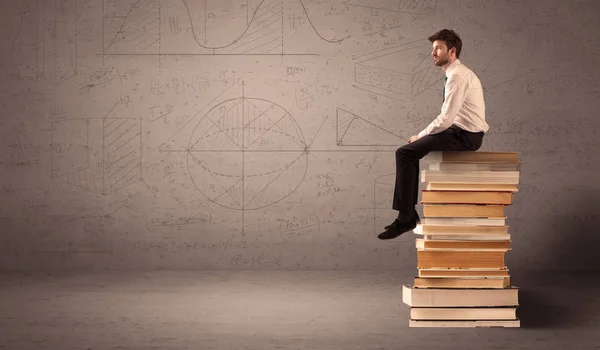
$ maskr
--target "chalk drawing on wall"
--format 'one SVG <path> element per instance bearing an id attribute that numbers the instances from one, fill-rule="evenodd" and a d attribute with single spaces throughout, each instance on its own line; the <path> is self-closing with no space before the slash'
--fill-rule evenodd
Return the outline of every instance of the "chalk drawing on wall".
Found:
<path id="1" fill-rule="evenodd" d="M 173 230 L 181 231 L 187 227 L 196 226 L 207 226 L 212 224 L 213 219 L 210 210 L 203 205 L 195 205 L 192 207 L 167 208 L 159 209 L 155 212 L 147 216 L 145 222 L 145 227 L 148 232 L 159 233 L 167 233 Z"/>
<path id="2" fill-rule="evenodd" d="M 133 118 L 102 117 L 100 118 L 75 118 L 52 122 L 51 133 L 52 152 L 51 171 L 52 177 L 83 190 L 105 195 L 123 188 L 140 180 L 142 168 L 141 135 L 141 119 Z"/>
<path id="3" fill-rule="evenodd" d="M 362 0 L 348 0 L 343 3 L 352 6 L 362 7 L 376 10 L 397 12 L 416 15 L 431 15 L 435 14 L 436 8 L 436 0 Z"/>
<path id="4" fill-rule="evenodd" d="M 338 107 L 336 114 L 336 144 L 339 146 L 397 146 L 407 138 L 390 131 L 384 126 L 379 125 L 367 119 L 346 110 Z"/>
<path id="5" fill-rule="evenodd" d="M 443 71 L 433 64 L 429 54 L 431 49 L 429 42 L 417 41 L 403 44 L 354 57 L 355 62 L 355 83 L 353 87 L 387 97 L 396 98 L 403 96 L 415 97 L 438 84 L 442 84 Z"/>
<path id="6" fill-rule="evenodd" d="M 13 40 L 10 49 L 10 54 L 13 62 L 22 78 L 36 80 L 44 79 L 53 84 L 58 85 L 71 78 L 77 74 L 77 25 L 78 21 L 77 0 L 46 0 L 33 2 L 23 1 L 19 3 L 19 12 L 21 23 L 18 33 Z"/>
<path id="7" fill-rule="evenodd" d="M 243 96 L 222 101 L 207 111 L 195 126 L 185 147 L 181 147 L 178 135 L 164 143 L 158 148 L 162 153 L 177 152 L 186 152 L 188 172 L 197 190 L 210 201 L 223 207 L 236 210 L 253 210 L 263 208 L 276 203 L 293 193 L 303 181 L 308 168 L 308 147 L 298 123 L 287 110 L 274 102 L 263 99 Z"/>
<path id="8" fill-rule="evenodd" d="M 321 221 L 315 213 L 298 217 L 295 216 L 288 219 L 277 219 L 280 223 L 279 230 L 282 241 L 286 242 L 303 243 L 309 243 L 313 244 L 318 242 L 319 238 Z"/>
<path id="9" fill-rule="evenodd" d="M 138 0 L 126 9 L 121 3 L 119 8 L 105 10 L 103 32 L 103 55 L 299 55 L 315 53 L 294 53 L 285 51 L 284 24 L 284 3 L 290 0 L 263 0 L 253 6 L 249 1 L 233 2 L 174 0 Z M 301 0 L 292 0 L 299 3 L 312 29 L 321 40 L 331 43 L 339 43 L 344 39 L 327 38 L 321 35 L 310 18 L 309 13 Z"/>

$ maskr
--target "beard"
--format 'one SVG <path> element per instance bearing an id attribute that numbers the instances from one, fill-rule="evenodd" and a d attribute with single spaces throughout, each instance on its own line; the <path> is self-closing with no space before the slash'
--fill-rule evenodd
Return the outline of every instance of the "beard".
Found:
<path id="1" fill-rule="evenodd" d="M 447 56 L 443 57 L 438 57 L 438 60 L 433 62 L 437 66 L 442 66 L 446 65 L 449 61 L 449 57 Z"/>

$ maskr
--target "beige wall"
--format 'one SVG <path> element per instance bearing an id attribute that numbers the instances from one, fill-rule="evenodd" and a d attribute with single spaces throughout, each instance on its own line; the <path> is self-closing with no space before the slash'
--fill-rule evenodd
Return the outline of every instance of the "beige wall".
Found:
<path id="1" fill-rule="evenodd" d="M 598 218 L 598 92 L 598 4 L 590 1 L 378 1 L 267 0 L 263 1 L 103 0 L 2 1 L 0 159 L 0 269 L 107 269 L 158 268 L 228 269 L 330 268 L 415 270 L 414 236 L 410 233 L 387 243 L 375 238 L 396 215 L 391 209 L 395 150 L 434 119 L 440 107 L 443 72 L 431 64 L 428 36 L 445 27 L 455 29 L 465 41 L 461 60 L 478 74 L 484 84 L 489 130 L 481 151 L 519 151 L 522 163 L 521 188 L 508 212 L 513 242 L 508 258 L 511 269 L 587 269 L 599 267 L 591 258 Z"/>

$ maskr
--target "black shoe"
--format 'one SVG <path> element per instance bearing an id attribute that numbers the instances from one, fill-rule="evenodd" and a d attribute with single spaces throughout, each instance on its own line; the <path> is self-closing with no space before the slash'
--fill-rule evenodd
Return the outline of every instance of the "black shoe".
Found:
<path id="1" fill-rule="evenodd" d="M 393 228 L 393 225 L 397 224 L 398 220 L 399 219 L 395 219 L 393 223 L 388 225 L 384 227 L 385 230 L 389 230 L 392 226 Z"/>
<path id="2" fill-rule="evenodd" d="M 415 211 L 413 215 L 417 223 L 420 223 L 420 218 L 417 212 Z M 394 219 L 396 220 L 391 224 L 384 227 L 385 230 L 387 230 L 391 228 L 397 221 L 399 221 L 398 219 Z"/>
<path id="3" fill-rule="evenodd" d="M 392 223 L 390 228 L 383 232 L 378 235 L 378 238 L 382 240 L 386 240 L 395 238 L 406 232 L 413 230 L 417 226 L 417 222 L 415 218 L 411 218 L 408 222 L 402 223 L 397 220 Z"/>

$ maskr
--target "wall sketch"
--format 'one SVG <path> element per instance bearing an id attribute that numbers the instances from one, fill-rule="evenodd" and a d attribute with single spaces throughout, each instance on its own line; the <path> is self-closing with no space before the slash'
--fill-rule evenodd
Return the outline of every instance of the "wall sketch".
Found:
<path id="1" fill-rule="evenodd" d="M 308 167 L 308 147 L 298 123 L 288 111 L 274 102 L 259 98 L 246 97 L 228 99 L 220 102 L 200 117 L 198 121 L 187 126 L 192 131 L 186 146 L 182 147 L 179 134 L 175 135 L 160 146 L 158 150 L 163 153 L 176 152 L 186 152 L 188 173 L 199 192 L 212 202 L 229 209 L 242 210 L 260 209 L 275 203 L 293 193 L 303 180 Z"/>
<path id="2" fill-rule="evenodd" d="M 113 2 L 106 8 L 103 17 L 103 54 L 108 56 L 135 55 L 254 55 L 303 55 L 316 53 L 294 51 L 292 42 L 286 45 L 284 21 L 285 8 L 290 2 L 292 6 L 299 6 L 314 32 L 315 37 L 330 43 L 341 43 L 343 39 L 327 38 L 320 34 L 317 28 L 310 18 L 309 12 L 302 0 L 269 0 L 233 2 L 229 1 L 149 0 L 137 0 L 132 5 Z"/>
<path id="3" fill-rule="evenodd" d="M 51 122 L 51 143 L 52 147 L 51 168 L 52 178 L 62 181 L 83 190 L 105 195 L 139 181 L 142 175 L 142 121 L 138 118 L 114 117 L 109 114 L 105 117 L 91 118 L 74 118 Z"/>
<path id="4" fill-rule="evenodd" d="M 362 7 L 375 10 L 396 12 L 417 15 L 432 15 L 435 13 L 437 0 L 364 0 L 347 0 L 343 3 L 352 6 Z"/>
<path id="5" fill-rule="evenodd" d="M 385 127 L 374 123 L 353 113 L 338 107 L 336 113 L 336 144 L 340 146 L 398 146 L 408 138 L 404 135 L 399 135 L 389 130 Z"/>
<path id="6" fill-rule="evenodd" d="M 445 27 L 454 29 L 464 38 L 461 59 L 482 80 L 490 129 L 481 151 L 518 151 L 523 162 L 523 185 L 514 208 L 522 208 L 514 216 L 515 259 L 537 268 L 551 260 L 534 248 L 559 227 L 557 235 L 581 242 L 588 227 L 565 219 L 564 227 L 549 224 L 548 216 L 593 223 L 594 213 L 571 213 L 572 208 L 592 207 L 584 193 L 596 193 L 597 163 L 592 148 L 597 145 L 596 110 L 599 80 L 596 76 L 598 2 L 479 0 L 438 1 L 434 0 L 13 0 L 0 2 L 5 30 L 0 64 L 4 93 L 0 103 L 6 117 L 0 119 L 0 197 L 0 221 L 11 223 L 1 252 L 17 266 L 38 268 L 54 258 L 65 266 L 168 268 L 326 268 L 403 269 L 412 265 L 413 236 L 405 235 L 388 244 L 375 238 L 397 214 L 391 207 L 395 176 L 394 151 L 435 118 L 442 103 L 443 70 L 433 64 L 428 36 Z M 29 253 L 29 260 L 8 251 L 12 249 Z"/>
<path id="7" fill-rule="evenodd" d="M 77 48 L 78 0 L 46 0 L 44 1 L 19 1 L 20 28 L 10 47 L 12 60 L 23 78 L 35 80 L 44 79 L 53 84 L 57 85 L 77 75 Z"/>
<path id="8" fill-rule="evenodd" d="M 404 96 L 414 97 L 437 84 L 442 85 L 444 76 L 443 71 L 431 63 L 429 52 L 432 48 L 427 41 L 420 40 L 406 43 L 365 54 L 353 57 L 356 62 L 354 75 L 356 88 L 380 95 L 392 98 L 398 98 Z"/>

